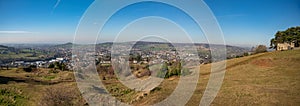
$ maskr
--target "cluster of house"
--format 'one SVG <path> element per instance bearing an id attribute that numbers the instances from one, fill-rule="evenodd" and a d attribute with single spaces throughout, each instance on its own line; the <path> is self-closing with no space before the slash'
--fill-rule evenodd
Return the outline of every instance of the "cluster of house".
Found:
<path id="1" fill-rule="evenodd" d="M 10 63 L 0 65 L 2 66 L 0 67 L 9 67 L 11 68 L 16 67 L 14 68 L 21 67 L 27 67 L 34 66 L 38 68 L 48 68 L 50 64 L 52 64 L 56 62 L 62 63 L 66 64 L 70 69 L 71 67 L 72 66 L 68 65 L 70 61 L 70 58 L 56 58 L 46 61 L 35 61 L 31 62 L 21 61 L 14 61 Z"/>
<path id="2" fill-rule="evenodd" d="M 110 64 L 113 62 L 117 62 L 121 63 L 128 59 L 130 63 L 135 64 L 155 64 L 165 62 L 174 62 L 183 61 L 181 60 L 197 63 L 208 63 L 210 58 L 208 55 L 200 57 L 200 60 L 198 57 L 198 53 L 189 53 L 184 51 L 189 51 L 189 47 L 185 47 L 183 45 L 181 51 L 171 50 L 173 49 L 167 50 L 155 50 L 151 51 L 151 50 L 146 51 L 141 49 L 135 48 L 131 49 L 130 54 L 131 55 L 125 54 L 125 51 L 127 50 L 121 49 L 116 52 L 121 53 L 116 57 L 118 58 L 111 57 L 112 53 L 112 51 L 110 51 L 110 48 L 106 48 L 96 49 L 96 53 L 88 52 L 85 57 L 91 57 L 95 58 L 97 63 L 104 64 Z M 71 54 L 70 50 L 55 50 L 58 52 L 62 52 L 60 56 L 64 58 L 55 58 L 48 60 L 43 60 L 28 62 L 30 61 L 14 61 L 10 63 L 3 64 L 0 66 L 19 67 L 24 67 L 35 66 L 38 68 L 48 68 L 50 64 L 52 64 L 56 62 L 63 63 L 67 66 L 68 69 L 72 69 L 76 64 L 71 63 L 71 58 L 75 59 L 75 61 L 79 61 L 76 54 Z M 82 64 L 88 64 L 91 62 L 80 60 Z M 131 56 L 137 56 L 140 58 L 131 58 Z M 178 52 L 180 52 L 180 56 L 179 54 Z M 94 56 L 97 58 L 92 57 Z M 63 51 L 68 51 L 66 52 Z"/>
<path id="3" fill-rule="evenodd" d="M 130 52 L 130 54 L 126 54 L 126 50 L 122 49 L 118 50 L 117 53 L 119 53 L 117 57 L 109 57 L 111 56 L 111 52 L 106 50 L 107 51 L 103 50 L 99 51 L 96 53 L 96 61 L 99 61 L 100 64 L 111 64 L 112 61 L 115 62 L 121 63 L 127 60 L 129 60 L 129 63 L 134 64 L 147 64 L 150 62 L 152 63 L 150 64 L 155 64 L 165 62 L 174 62 L 181 61 L 183 58 L 186 62 L 187 61 L 198 63 L 202 63 L 209 62 L 209 57 L 208 55 L 203 57 L 199 59 L 197 53 L 189 53 L 181 52 L 180 57 L 177 51 L 173 50 L 166 50 L 148 51 L 144 51 L 140 49 L 132 49 Z M 130 58 L 133 57 L 137 57 L 135 56 L 139 56 L 139 58 Z"/>

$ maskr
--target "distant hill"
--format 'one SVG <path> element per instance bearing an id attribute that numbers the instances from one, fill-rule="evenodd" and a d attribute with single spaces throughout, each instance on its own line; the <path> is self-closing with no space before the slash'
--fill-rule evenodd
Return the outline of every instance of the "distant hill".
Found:
<path id="1" fill-rule="evenodd" d="M 46 48 L 42 46 L 38 46 L 33 48 L 26 47 L 18 47 L 20 48 L 6 46 L 0 45 L 0 65 L 4 63 L 6 64 L 15 61 L 30 61 L 43 60 L 49 58 L 53 56 L 53 55 L 54 54 L 49 51 L 43 49 L 43 50 L 37 48 Z M 47 58 L 44 58 L 45 57 Z"/>
<path id="2" fill-rule="evenodd" d="M 193 43 L 195 44 L 189 43 L 176 43 L 160 42 L 153 42 L 145 41 L 141 41 L 133 42 L 135 41 L 132 41 L 128 42 L 119 42 L 116 44 L 123 44 L 121 43 L 127 44 L 131 44 L 135 43 L 135 45 L 144 45 L 159 44 L 167 44 L 171 46 L 173 44 L 186 46 L 185 45 L 193 46 L 192 45 L 198 46 L 202 46 L 206 48 L 209 48 L 210 44 L 212 46 L 219 46 L 218 44 L 214 44 L 198 43 Z M 104 43 L 98 43 L 97 46 L 103 46 L 103 45 L 107 46 L 111 46 L 115 43 L 111 42 L 106 42 Z M 249 50 L 246 48 L 236 46 L 226 45 L 226 47 L 230 48 L 234 48 L 239 49 L 237 48 L 241 49 L 245 49 Z"/>
<path id="3" fill-rule="evenodd" d="M 132 41 L 128 42 L 119 42 L 115 44 L 131 44 L 135 43 L 135 46 L 143 46 L 154 45 L 152 44 L 158 45 L 163 44 L 161 45 L 166 45 L 166 44 L 171 47 L 174 46 L 170 43 L 164 42 L 153 42 L 145 41 L 141 41 L 133 42 L 135 41 Z M 174 44 L 182 46 L 199 46 L 210 49 L 209 48 L 210 44 L 212 46 L 220 46 L 216 44 L 194 43 L 195 44 L 190 43 L 172 43 Z M 67 48 L 72 48 L 74 46 L 78 46 L 82 44 L 74 44 L 70 42 L 68 43 L 55 45 L 52 47 Z M 236 50 L 240 52 L 242 51 L 245 52 L 243 51 L 247 51 L 250 49 L 236 46 L 226 45 L 226 48 L 228 48 L 228 50 Z M 100 43 L 96 44 L 96 47 L 110 47 L 115 43 L 113 42 L 106 42 L 104 43 Z M 88 44 L 91 45 L 93 44 Z"/>
<path id="4" fill-rule="evenodd" d="M 171 47 L 175 46 L 170 43 L 164 42 L 158 42 L 140 41 L 136 42 L 132 41 L 131 42 L 127 42 L 117 43 L 120 44 L 131 44 L 135 43 L 135 48 L 138 48 L 142 50 L 146 48 L 150 48 L 151 46 L 163 48 L 173 48 Z M 195 44 L 189 43 L 173 43 L 176 45 L 181 46 L 196 46 L 199 50 L 199 52 L 205 53 L 205 56 L 209 51 L 211 49 L 214 49 L 215 46 L 216 47 L 220 46 L 221 45 L 214 44 L 196 43 Z M 240 47 L 236 46 L 226 45 L 227 55 L 227 56 L 232 57 L 243 55 L 245 53 L 247 53 L 251 50 L 248 48 Z M 115 43 L 111 42 L 107 42 L 105 43 L 100 43 L 96 45 L 96 48 L 100 48 L 102 47 L 109 48 Z M 210 47 L 211 45 L 211 48 Z"/>
<path id="5" fill-rule="evenodd" d="M 8 49 L 8 47 L 6 46 L 0 45 L 0 50 L 3 49 Z"/>
<path id="6" fill-rule="evenodd" d="M 69 43 L 55 45 L 52 47 L 65 48 L 72 48 L 74 44 L 70 42 L 67 42 Z"/>
<path id="7" fill-rule="evenodd" d="M 2 45 L 0 45 L 0 54 L 13 52 L 17 52 L 20 50 L 13 47 L 10 47 Z"/>
<path id="8" fill-rule="evenodd" d="M 1 64 L 8 61 L 7 60 L 6 58 L 9 56 L 12 56 L 10 54 L 12 53 L 19 52 L 19 50 L 12 47 L 4 46 L 5 45 L 0 45 L 0 64 Z"/>
<path id="9" fill-rule="evenodd" d="M 46 44 L 32 43 L 34 44 L 27 43 L 21 44 L 23 43 L 17 44 L 18 43 L 14 44 L 1 44 L 8 47 L 12 47 L 17 49 L 30 48 L 48 48 L 56 44 Z"/>

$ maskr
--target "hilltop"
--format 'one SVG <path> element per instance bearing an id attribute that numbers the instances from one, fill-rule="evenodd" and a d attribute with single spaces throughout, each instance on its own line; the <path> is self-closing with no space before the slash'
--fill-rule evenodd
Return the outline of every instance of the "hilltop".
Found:
<path id="1" fill-rule="evenodd" d="M 214 100 L 211 105 L 300 105 L 300 96 L 299 98 L 300 90 L 300 50 L 293 50 L 289 51 L 280 51 L 268 52 L 244 57 L 227 60 L 226 74 L 221 89 Z M 74 98 L 74 103 L 84 104 L 78 95 L 80 95 L 73 78 L 71 77 L 73 72 L 58 72 L 54 73 L 49 69 L 41 69 L 37 72 L 31 73 L 24 72 L 19 69 L 14 69 L 10 70 L 0 70 L 0 78 L 8 80 L 6 83 L 0 83 L 0 90 L 11 93 L 8 95 L 1 95 L 0 99 L 6 100 L 6 96 L 10 97 L 13 95 L 17 95 L 16 103 L 27 103 L 31 105 L 37 105 L 42 99 L 44 102 L 44 96 L 49 97 L 49 93 L 56 96 L 60 93 L 67 92 L 66 97 Z M 172 77 L 163 81 L 160 85 L 150 92 L 146 93 L 135 92 L 125 87 L 116 81 L 116 79 L 106 80 L 105 83 L 106 87 L 110 93 L 122 101 L 130 103 L 133 105 L 148 105 L 156 103 L 162 100 L 172 93 L 177 84 L 179 77 Z M 210 73 L 211 64 L 200 65 L 200 78 L 196 90 L 187 105 L 199 105 L 200 100 L 205 90 Z M 72 89 L 72 93 L 68 90 L 61 89 L 64 88 Z M 134 101 L 130 99 L 140 98 Z"/>
<path id="2" fill-rule="evenodd" d="M 69 43 L 55 45 L 52 47 L 63 48 L 72 48 L 74 46 L 72 45 L 76 45 L 70 42 L 67 42 Z"/>

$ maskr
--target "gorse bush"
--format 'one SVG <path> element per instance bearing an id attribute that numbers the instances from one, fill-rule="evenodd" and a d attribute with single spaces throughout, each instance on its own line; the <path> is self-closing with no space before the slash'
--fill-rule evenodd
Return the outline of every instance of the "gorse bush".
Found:
<path id="1" fill-rule="evenodd" d="M 62 71 L 67 70 L 67 66 L 63 63 L 57 62 L 53 62 L 55 63 L 51 63 L 48 67 L 48 68 L 52 68 L 62 70 Z"/>
<path id="2" fill-rule="evenodd" d="M 165 63 L 164 63 L 159 71 L 158 70 L 157 77 L 162 78 L 168 78 L 174 76 L 178 76 L 182 75 L 186 76 L 184 75 L 189 75 L 190 73 L 189 69 L 185 68 L 182 68 L 181 63 L 179 62 L 174 62 L 176 63 L 172 63 L 169 67 L 169 64 Z"/>

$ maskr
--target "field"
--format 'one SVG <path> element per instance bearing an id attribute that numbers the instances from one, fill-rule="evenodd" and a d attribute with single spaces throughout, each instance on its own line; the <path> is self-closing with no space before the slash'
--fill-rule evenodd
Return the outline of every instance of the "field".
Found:
<path id="1" fill-rule="evenodd" d="M 32 61 L 43 60 L 48 59 L 54 56 L 56 54 L 53 52 L 51 52 L 43 50 L 38 50 L 26 48 L 19 48 L 17 49 L 12 47 L 8 47 L 2 46 L 0 44 L 0 63 L 11 63 L 12 61 L 16 61 L 20 60 L 25 61 Z"/>
<path id="2" fill-rule="evenodd" d="M 0 73 L 0 93 L 1 91 L 0 99 L 0 106 L 15 105 L 19 106 L 22 105 L 34 105 L 32 106 L 39 105 L 52 105 L 49 100 L 52 97 L 57 97 L 58 100 L 59 99 L 63 100 L 65 99 L 58 98 L 60 95 L 64 95 L 69 98 L 73 98 L 71 102 L 75 104 L 80 104 L 75 100 L 83 100 L 81 99 L 76 99 L 81 97 L 76 87 L 76 82 L 75 84 L 72 72 L 59 72 L 58 70 L 46 69 L 40 69 L 36 70 L 33 72 L 26 72 L 21 69 L 14 68 L 16 69 L 5 70 L 1 70 Z M 68 93 L 73 95 L 65 95 L 68 94 Z M 84 103 L 85 102 L 80 102 L 80 103 Z M 75 91 L 77 92 L 72 92 Z"/>
<path id="3" fill-rule="evenodd" d="M 279 51 L 264 53 L 238 58 L 227 60 L 227 65 L 226 74 L 221 88 L 215 99 L 210 105 L 300 105 L 300 50 L 292 50 L 290 51 Z M 13 69 L 9 70 L 0 70 L 0 89 L 1 93 L 0 98 L 0 105 L 5 105 L 9 104 L 18 105 L 22 104 L 33 105 L 40 105 L 42 104 L 51 105 L 51 102 L 39 98 L 44 98 L 50 95 L 58 95 L 57 97 L 61 97 L 57 93 L 66 94 L 66 98 L 62 98 L 63 101 L 71 101 L 72 104 L 79 105 L 83 105 L 85 104 L 80 95 L 76 87 L 72 72 L 64 71 L 59 71 L 58 73 L 50 69 L 41 69 L 36 72 L 25 72 L 19 69 Z M 136 92 L 127 88 L 118 82 L 117 79 L 109 79 L 104 81 L 107 90 L 120 100 L 135 105 L 151 105 L 163 100 L 170 95 L 176 86 L 179 79 L 178 77 L 172 77 L 163 81 L 160 85 L 150 92 Z M 199 104 L 209 78 L 211 65 L 210 64 L 200 65 L 200 76 L 197 87 L 193 95 L 186 105 L 194 106 Z M 53 91 L 50 89 L 59 89 L 68 93 Z M 72 91 L 74 95 L 67 95 Z M 68 102 L 60 102 L 63 104 Z"/>

